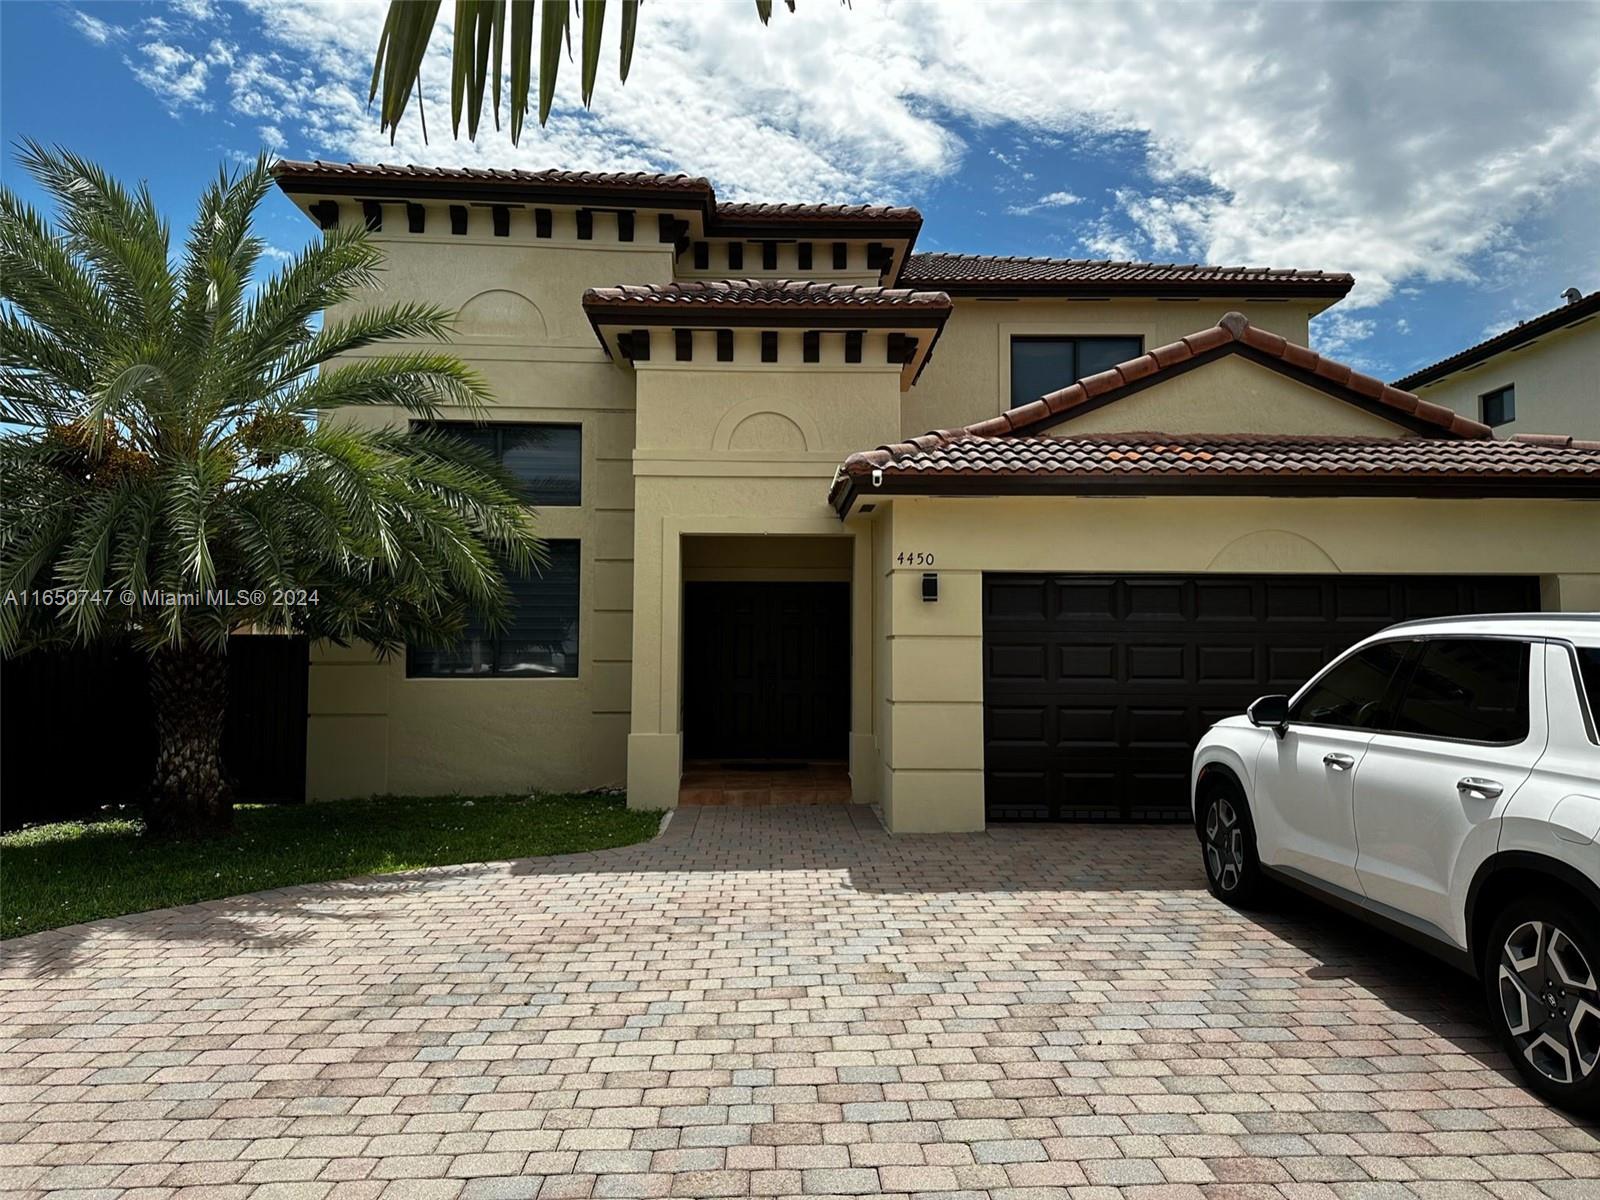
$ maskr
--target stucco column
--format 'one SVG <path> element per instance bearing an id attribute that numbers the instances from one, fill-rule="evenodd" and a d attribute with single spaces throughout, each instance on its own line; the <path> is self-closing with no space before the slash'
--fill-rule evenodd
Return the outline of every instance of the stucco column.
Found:
<path id="1" fill-rule="evenodd" d="M 982 638 L 982 573 L 941 552 L 939 525 L 920 518 L 931 516 L 928 504 L 897 502 L 885 579 L 891 611 L 887 719 L 892 725 L 885 738 L 890 794 L 885 803 L 886 820 L 892 832 L 958 832 L 984 829 Z M 922 575 L 930 570 L 938 575 L 938 600 L 922 600 Z M 900 553 L 933 555 L 933 566 L 899 562 Z"/>
<path id="2" fill-rule="evenodd" d="M 628 742 L 627 786 L 629 807 L 641 809 L 676 808 L 680 786 L 682 751 L 678 719 L 676 670 L 680 641 L 678 614 L 681 598 L 680 540 L 651 502 L 652 480 L 640 479 L 637 488 L 638 503 L 635 529 L 633 641 L 631 724 Z"/>

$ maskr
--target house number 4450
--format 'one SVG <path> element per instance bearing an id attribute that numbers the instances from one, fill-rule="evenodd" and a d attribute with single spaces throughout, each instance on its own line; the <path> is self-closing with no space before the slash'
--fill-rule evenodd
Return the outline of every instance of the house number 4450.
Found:
<path id="1" fill-rule="evenodd" d="M 897 555 L 896 564 L 914 566 L 934 566 L 935 556 L 932 552 L 910 551 L 902 551 Z"/>

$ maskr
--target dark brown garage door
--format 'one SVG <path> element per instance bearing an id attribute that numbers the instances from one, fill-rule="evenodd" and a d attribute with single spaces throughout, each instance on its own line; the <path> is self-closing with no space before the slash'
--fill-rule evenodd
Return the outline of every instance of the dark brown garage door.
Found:
<path id="1" fill-rule="evenodd" d="M 1192 750 L 1203 731 L 1218 718 L 1239 712 L 1258 695 L 1292 691 L 1349 644 L 1397 620 L 1466 612 L 1538 610 L 1538 580 L 1524 577 L 1124 576 L 986 574 L 984 672 L 987 813 L 990 820 L 1174 820 L 1188 818 L 1187 787 Z"/>

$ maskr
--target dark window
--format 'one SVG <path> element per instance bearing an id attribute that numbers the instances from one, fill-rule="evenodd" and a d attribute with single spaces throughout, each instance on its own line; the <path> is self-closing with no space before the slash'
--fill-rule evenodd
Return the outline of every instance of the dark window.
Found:
<path id="1" fill-rule="evenodd" d="M 471 619 L 459 643 L 448 649 L 407 648 L 407 674 L 411 677 L 476 677 L 499 676 L 540 677 L 575 677 L 578 673 L 580 541 L 576 540 L 546 540 L 548 563 L 529 578 L 508 578 L 511 600 L 506 622 L 499 632 L 491 634 L 477 617 Z"/>
<path id="2" fill-rule="evenodd" d="M 1596 740 L 1597 728 L 1600 724 L 1600 647 L 1574 647 L 1580 683 L 1580 697 L 1585 703 L 1591 740 Z"/>
<path id="3" fill-rule="evenodd" d="M 1528 733 L 1528 644 L 1511 640 L 1461 638 L 1425 641 L 1405 689 L 1395 724 L 1395 732 L 1492 743 L 1521 741 Z"/>
<path id="4" fill-rule="evenodd" d="M 1480 397 L 1482 422 L 1490 426 L 1498 426 L 1512 422 L 1516 419 L 1514 385 L 1509 385 L 1484 394 Z"/>
<path id="5" fill-rule="evenodd" d="M 1404 641 L 1388 641 L 1371 645 L 1343 661 L 1314 682 L 1292 707 L 1290 714 L 1291 723 L 1370 729 L 1384 728 L 1390 724 L 1384 704 L 1394 677 L 1412 643 Z"/>
<path id="6" fill-rule="evenodd" d="M 1142 352 L 1142 339 L 1137 337 L 1016 337 L 1011 340 L 1011 404 L 1018 406 L 1065 387 L 1078 380 L 1139 356 Z"/>
<path id="7" fill-rule="evenodd" d="M 549 507 L 574 506 L 581 504 L 581 425 L 514 423 L 473 424 L 453 422 L 446 424 L 419 425 L 415 427 L 447 431 L 453 436 L 492 455 L 517 481 L 527 503 Z"/>

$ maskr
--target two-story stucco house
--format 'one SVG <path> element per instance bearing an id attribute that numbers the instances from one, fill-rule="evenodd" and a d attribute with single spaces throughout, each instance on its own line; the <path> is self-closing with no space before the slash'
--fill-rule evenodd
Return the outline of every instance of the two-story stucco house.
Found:
<path id="1" fill-rule="evenodd" d="M 1212 718 L 1301 681 L 1348 642 L 1396 618 L 1460 610 L 1600 608 L 1600 443 L 1496 440 L 1482 424 L 1306 350 L 1308 321 L 1350 290 L 1349 276 L 1301 271 L 1002 258 L 915 252 L 921 217 L 906 207 L 720 204 L 707 180 L 682 176 L 457 170 L 281 162 L 280 187 L 321 225 L 363 220 L 388 253 L 382 300 L 426 299 L 461 311 L 454 349 L 484 372 L 498 397 L 494 424 L 466 426 L 524 480 L 552 557 L 542 577 L 517 583 L 518 614 L 503 634 L 380 662 L 362 648 L 316 647 L 311 672 L 308 791 L 311 796 L 626 784 L 632 805 L 676 805 L 688 764 L 835 763 L 854 801 L 878 803 L 893 831 L 973 830 L 994 819 L 1156 819 L 1185 813 L 1190 746 Z"/>
<path id="2" fill-rule="evenodd" d="M 1567 291 L 1563 304 L 1396 381 L 1394 386 L 1490 426 L 1500 438 L 1521 433 L 1553 432 L 1589 439 L 1600 438 L 1600 298 L 1600 290 L 1584 295 L 1575 288 Z"/>

